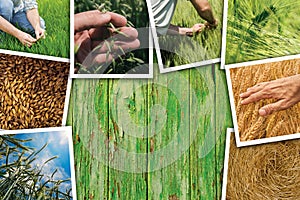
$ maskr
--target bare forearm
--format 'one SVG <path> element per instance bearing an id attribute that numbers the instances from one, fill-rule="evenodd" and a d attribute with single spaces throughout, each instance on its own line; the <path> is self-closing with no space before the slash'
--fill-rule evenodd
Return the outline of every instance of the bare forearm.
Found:
<path id="1" fill-rule="evenodd" d="M 35 9 L 28 10 L 26 14 L 28 19 L 28 20 L 32 26 L 35 30 L 39 28 L 40 28 L 40 17 L 37 9 L 33 8 Z"/>
<path id="2" fill-rule="evenodd" d="M 193 31 L 193 29 L 192 28 L 188 28 L 177 26 L 172 24 L 171 23 L 167 32 L 168 35 L 187 35 L 187 33 L 192 33 Z"/>
<path id="3" fill-rule="evenodd" d="M 178 35 L 179 33 L 180 28 L 181 27 L 177 26 L 170 24 L 170 25 L 167 32 L 168 35 Z"/>
<path id="4" fill-rule="evenodd" d="M 167 34 L 172 35 L 180 35 L 193 36 L 195 32 L 196 33 L 200 33 L 202 30 L 204 26 L 204 24 L 196 24 L 192 27 L 190 28 L 182 27 L 170 24 Z"/>
<path id="5" fill-rule="evenodd" d="M 30 47 L 31 47 L 34 42 L 36 42 L 37 41 L 28 34 L 18 29 L 5 19 L 4 18 L 0 16 L 0 30 L 1 30 L 13 36 L 19 40 L 22 44 L 27 46 Z"/>
<path id="6" fill-rule="evenodd" d="M 206 0 L 191 0 L 191 1 L 193 5 L 200 17 L 207 21 L 207 22 L 211 24 L 215 24 L 216 23 L 216 19 L 215 19 L 213 14 L 212 9 L 208 1 Z"/>
<path id="7" fill-rule="evenodd" d="M 17 38 L 18 38 L 18 35 L 21 31 L 18 29 L 13 25 L 5 19 L 4 18 L 0 16 L 0 30 L 1 30 Z"/>

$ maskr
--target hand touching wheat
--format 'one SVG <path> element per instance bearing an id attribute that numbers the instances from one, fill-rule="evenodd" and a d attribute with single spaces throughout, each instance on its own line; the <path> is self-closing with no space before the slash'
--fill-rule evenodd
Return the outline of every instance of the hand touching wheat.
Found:
<path id="1" fill-rule="evenodd" d="M 262 116 L 266 116 L 276 111 L 283 110 L 287 109 L 300 102 L 300 74 L 296 75 L 279 79 L 268 82 L 263 82 L 256 85 L 250 88 L 248 88 L 246 92 L 241 94 L 240 97 L 245 99 L 240 103 L 243 105 L 251 103 L 258 101 L 262 99 L 274 99 L 278 100 L 274 103 L 266 105 L 259 109 L 259 114 Z"/>

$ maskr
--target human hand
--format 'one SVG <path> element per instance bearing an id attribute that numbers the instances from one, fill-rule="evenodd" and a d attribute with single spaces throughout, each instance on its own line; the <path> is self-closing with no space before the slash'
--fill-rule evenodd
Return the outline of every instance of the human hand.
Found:
<path id="1" fill-rule="evenodd" d="M 214 19 L 213 23 L 209 23 L 208 21 L 204 24 L 206 29 L 210 29 L 208 30 L 212 29 L 215 29 L 218 25 L 218 20 Z"/>
<path id="2" fill-rule="evenodd" d="M 118 14 L 110 12 L 102 13 L 97 10 L 89 11 L 76 14 L 74 18 L 74 34 L 75 46 L 79 47 L 76 53 L 76 61 L 80 63 L 85 63 L 85 65 L 99 64 L 111 61 L 116 55 L 114 54 L 122 54 L 122 52 L 118 52 L 120 48 L 124 51 L 123 52 L 129 49 L 133 49 L 138 48 L 140 44 L 138 38 L 138 33 L 136 29 L 130 27 L 126 27 L 127 22 L 126 18 Z M 110 22 L 115 28 L 107 27 Z M 114 51 L 107 55 L 108 50 Z M 110 43 L 113 46 L 108 46 L 107 43 Z"/>
<path id="3" fill-rule="evenodd" d="M 44 39 L 45 37 L 45 31 L 46 30 L 42 29 L 40 26 L 35 29 L 36 40 L 38 40 L 42 38 Z"/>
<path id="4" fill-rule="evenodd" d="M 240 97 L 245 99 L 241 101 L 242 106 L 243 105 L 251 103 L 258 101 L 262 99 L 274 99 L 278 100 L 277 102 L 263 106 L 259 111 L 260 116 L 267 116 L 275 111 L 284 110 L 289 108 L 296 104 L 300 101 L 300 74 L 296 75 L 267 82 L 260 83 L 252 87 L 247 89 L 245 93 L 240 94 Z"/>
<path id="5" fill-rule="evenodd" d="M 202 31 L 205 26 L 204 24 L 199 23 L 194 25 L 193 26 L 193 27 L 187 29 L 186 33 L 184 34 L 191 37 L 195 34 L 197 34 L 201 32 L 202 32 Z"/>
<path id="6" fill-rule="evenodd" d="M 181 27 L 174 25 L 171 24 L 169 27 L 168 34 L 171 35 L 178 35 L 178 34 L 183 36 L 187 36 L 191 37 L 195 35 L 193 34 L 197 34 L 201 32 L 205 26 L 204 25 L 204 24 L 199 23 L 194 25 L 191 28 Z"/>
<path id="7" fill-rule="evenodd" d="M 18 35 L 17 33 L 17 38 L 24 46 L 31 47 L 37 40 L 31 36 L 32 35 L 26 33 L 22 31 L 19 31 Z"/>

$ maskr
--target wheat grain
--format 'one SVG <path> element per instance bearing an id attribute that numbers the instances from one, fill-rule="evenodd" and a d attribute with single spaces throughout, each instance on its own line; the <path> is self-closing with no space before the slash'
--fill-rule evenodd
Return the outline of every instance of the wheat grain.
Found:
<path id="1" fill-rule="evenodd" d="M 10 129 L 33 128 L 61 126 L 63 110 L 69 71 L 69 63 L 44 60 L 24 57 L 4 54 L 0 54 L 0 82 L 3 82 L 0 85 L 0 118 L 2 122 L 0 125 L 0 129 Z"/>

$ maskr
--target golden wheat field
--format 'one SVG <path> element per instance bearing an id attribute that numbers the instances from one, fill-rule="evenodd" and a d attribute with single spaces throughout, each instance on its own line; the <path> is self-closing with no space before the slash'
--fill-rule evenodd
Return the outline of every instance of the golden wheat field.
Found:
<path id="1" fill-rule="evenodd" d="M 300 122 L 299 118 L 300 112 L 300 103 L 296 104 L 289 109 L 276 112 L 266 117 L 259 116 L 258 110 L 265 105 L 275 102 L 277 100 L 273 99 L 261 100 L 257 102 L 244 105 L 241 104 L 242 99 L 239 95 L 247 90 L 248 88 L 260 83 L 300 74 L 300 59 L 295 59 L 283 61 L 243 67 L 235 68 L 230 69 L 230 76 L 231 80 L 237 119 L 239 133 L 241 141 L 246 141 L 290 134 L 296 133 L 300 132 Z"/>
<path id="2" fill-rule="evenodd" d="M 234 138 L 234 134 L 231 134 L 227 181 L 226 196 L 226 200 L 256 200 L 260 199 L 267 200 L 293 200 L 300 199 L 300 139 L 288 141 L 241 148 L 236 147 Z"/>

